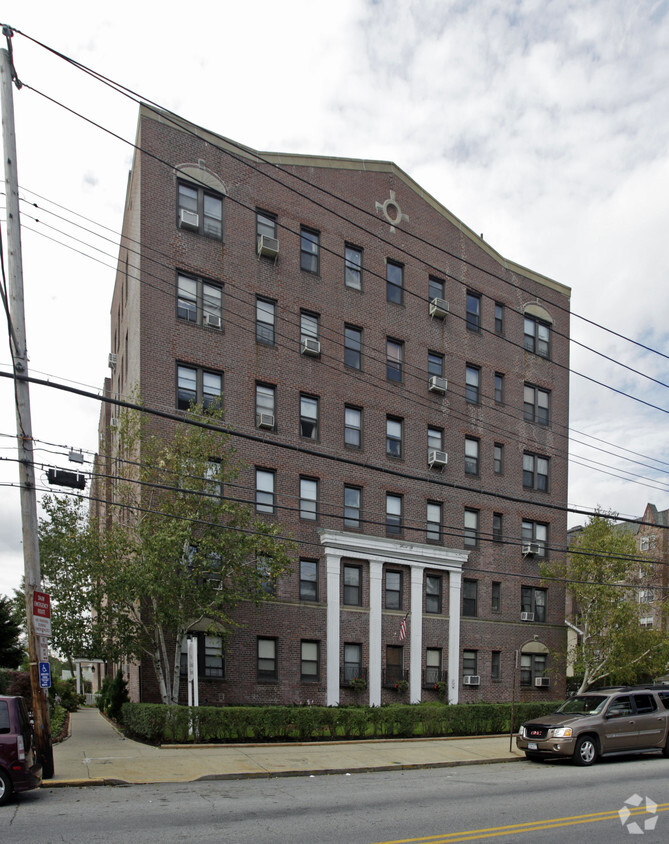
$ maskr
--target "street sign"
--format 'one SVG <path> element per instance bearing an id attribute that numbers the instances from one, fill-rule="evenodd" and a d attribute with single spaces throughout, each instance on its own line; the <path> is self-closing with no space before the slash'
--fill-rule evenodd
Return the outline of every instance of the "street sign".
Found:
<path id="1" fill-rule="evenodd" d="M 50 663 L 39 662 L 39 666 L 40 688 L 50 688 L 51 686 Z"/>
<path id="2" fill-rule="evenodd" d="M 52 635 L 51 620 L 51 600 L 50 595 L 41 592 L 35 591 L 33 595 L 33 627 L 36 635 L 48 637 Z"/>
<path id="3" fill-rule="evenodd" d="M 49 654 L 48 639 L 43 636 L 37 636 L 37 650 L 38 662 L 43 663 L 49 663 Z"/>

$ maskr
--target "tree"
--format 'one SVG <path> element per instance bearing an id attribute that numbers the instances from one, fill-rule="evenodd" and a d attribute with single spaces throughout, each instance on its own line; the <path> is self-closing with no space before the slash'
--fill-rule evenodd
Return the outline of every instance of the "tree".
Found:
<path id="1" fill-rule="evenodd" d="M 0 596 L 0 667 L 15 669 L 19 667 L 22 661 L 24 652 L 20 642 L 21 628 L 20 621 L 16 616 L 13 602 L 7 596 Z"/>
<path id="2" fill-rule="evenodd" d="M 250 506 L 231 496 L 232 485 L 240 470 L 224 431 L 184 423 L 159 431 L 148 432 L 142 413 L 130 412 L 121 415 L 114 455 L 121 456 L 114 485 L 113 524 L 99 524 L 93 519 L 84 522 L 65 504 L 50 514 L 49 529 L 63 538 L 60 546 L 73 570 L 72 581 L 88 603 L 80 633 L 90 653 L 110 661 L 148 656 L 153 664 L 164 703 L 178 703 L 182 639 L 191 628 L 203 626 L 223 637 L 236 626 L 233 610 L 242 600 L 260 602 L 270 598 L 273 584 L 293 565 L 293 545 L 279 538 L 279 526 L 257 517 Z M 188 416 L 195 421 L 204 419 L 208 425 L 216 425 L 222 414 L 214 409 L 193 408 Z M 65 528 L 71 525 L 71 538 Z"/>
<path id="3" fill-rule="evenodd" d="M 552 564 L 544 568 L 544 575 L 566 579 L 573 602 L 573 611 L 567 620 L 578 633 L 577 642 L 571 646 L 567 659 L 573 666 L 575 676 L 582 677 L 579 693 L 604 679 L 613 684 L 629 684 L 665 673 L 669 656 L 669 644 L 661 630 L 644 628 L 640 623 L 638 589 L 650 586 L 653 576 L 652 563 L 638 558 L 634 537 L 628 529 L 616 524 L 609 515 L 599 513 L 592 516 L 573 544 L 565 562 Z"/>
<path id="4" fill-rule="evenodd" d="M 80 496 L 62 496 L 46 495 L 41 502 L 47 517 L 40 520 L 38 530 L 39 536 L 42 589 L 52 597 L 52 633 L 51 646 L 65 657 L 73 675 L 75 658 L 90 658 L 94 656 L 94 626 L 92 612 L 100 604 L 100 595 L 95 596 L 99 575 L 99 534 L 90 529 L 86 504 Z"/>

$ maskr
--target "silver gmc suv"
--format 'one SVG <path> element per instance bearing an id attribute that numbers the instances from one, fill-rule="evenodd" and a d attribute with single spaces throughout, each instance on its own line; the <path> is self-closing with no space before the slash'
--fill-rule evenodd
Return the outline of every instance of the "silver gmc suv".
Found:
<path id="1" fill-rule="evenodd" d="M 517 747 L 525 753 L 528 759 L 537 760 L 553 757 L 571 757 L 578 766 L 592 765 L 601 755 L 660 750 L 665 757 L 669 757 L 669 685 L 607 688 L 589 691 L 570 698 L 552 713 L 522 725 L 516 738 Z"/>

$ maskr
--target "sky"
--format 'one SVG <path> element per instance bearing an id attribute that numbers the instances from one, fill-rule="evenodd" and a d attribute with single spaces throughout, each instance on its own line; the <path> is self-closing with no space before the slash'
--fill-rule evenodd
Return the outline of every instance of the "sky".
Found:
<path id="1" fill-rule="evenodd" d="M 54 54 L 61 53 L 208 129 L 259 150 L 391 160 L 506 258 L 572 288 L 570 506 L 640 517 L 647 502 L 669 508 L 669 372 L 669 304 L 665 286 L 669 268 L 669 0 L 403 0 L 340 0 L 336 3 L 201 0 L 194 15 L 170 0 L 157 5 L 118 0 L 113 4 L 8 0 L 2 4 L 2 22 L 14 28 L 14 63 L 23 88 L 14 92 L 21 216 L 27 341 L 31 375 L 96 390 L 108 373 L 109 313 L 131 148 L 95 124 L 132 143 L 138 107 Z M 78 469 L 66 459 L 69 449 L 82 450 L 89 461 L 97 447 L 98 402 L 36 385 L 31 391 L 37 486 L 46 489 L 46 466 Z M 11 594 L 23 572 L 12 383 L 0 376 L 0 594 Z M 0 373 L 11 372 L 8 342 L 0 342 Z M 569 524 L 582 523 L 586 517 L 572 513 Z"/>

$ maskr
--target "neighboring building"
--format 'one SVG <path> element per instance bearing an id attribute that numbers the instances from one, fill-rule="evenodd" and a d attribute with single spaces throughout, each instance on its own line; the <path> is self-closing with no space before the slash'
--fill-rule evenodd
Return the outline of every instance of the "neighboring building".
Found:
<path id="1" fill-rule="evenodd" d="M 386 703 L 397 699 L 396 682 L 407 679 L 409 701 L 435 699 L 447 687 L 452 702 L 559 696 L 565 691 L 563 671 L 551 655 L 565 649 L 564 589 L 538 579 L 540 561 L 566 547 L 569 288 L 504 259 L 392 163 L 253 151 L 203 129 L 142 106 L 129 185 L 112 311 L 111 376 L 104 385 L 109 396 L 129 396 L 136 390 L 148 407 L 186 409 L 191 401 L 223 397 L 225 419 L 238 435 L 234 443 L 246 467 L 239 483 L 257 512 L 281 521 L 300 549 L 293 573 L 278 584 L 276 599 L 259 608 L 242 605 L 237 614 L 242 625 L 224 641 L 199 633 L 209 667 L 200 673 L 200 703 Z M 157 700 L 153 669 L 147 662 L 130 679 L 134 699 Z M 103 409 L 100 432 L 109 441 L 112 412 Z M 367 678 L 364 694 L 351 687 L 353 677 Z"/>
<path id="2" fill-rule="evenodd" d="M 669 510 L 658 510 L 655 505 L 648 503 L 638 526 L 638 531 L 636 535 L 637 549 L 641 556 L 647 556 L 653 563 L 651 580 L 638 590 L 638 597 L 641 624 L 650 629 L 669 629 L 668 620 L 662 606 L 665 601 L 669 584 L 668 564 L 669 560 Z"/>

